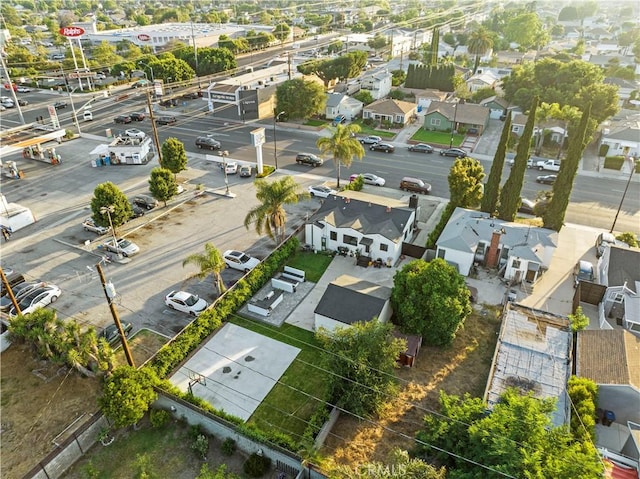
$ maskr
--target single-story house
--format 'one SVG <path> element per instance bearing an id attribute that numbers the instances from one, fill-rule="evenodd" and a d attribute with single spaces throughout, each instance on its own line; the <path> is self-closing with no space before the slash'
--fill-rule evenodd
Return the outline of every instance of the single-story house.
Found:
<path id="1" fill-rule="evenodd" d="M 504 271 L 504 278 L 515 283 L 523 282 L 534 284 L 549 267 L 557 245 L 558 233 L 548 229 L 533 227 L 527 224 L 513 223 L 491 217 L 487 213 L 460 208 L 456 208 L 436 243 L 436 256 L 456 265 L 461 275 L 468 276 L 474 263 Z"/>
<path id="2" fill-rule="evenodd" d="M 488 88 L 495 89 L 498 85 L 500 78 L 498 77 L 490 71 L 488 71 L 481 73 L 476 73 L 466 80 L 466 84 L 469 91 L 473 93 L 479 90 L 484 88 Z"/>
<path id="3" fill-rule="evenodd" d="M 640 334 L 640 250 L 616 246 L 612 245 L 604 249 L 604 253 L 598 261 L 598 275 L 601 284 L 607 287 L 602 303 L 603 307 L 600 314 L 616 320 L 619 325 L 626 329 Z"/>
<path id="4" fill-rule="evenodd" d="M 415 228 L 416 211 L 400 201 L 356 192 L 344 192 L 344 196 L 332 195 L 323 200 L 321 207 L 309 219 L 305 227 L 305 242 L 312 246 L 314 250 L 325 250 L 336 251 L 340 248 L 345 248 L 351 253 L 370 257 L 374 260 L 380 259 L 387 264 L 394 264 L 399 258 L 402 252 L 402 243 L 413 236 Z M 354 197 L 363 197 L 362 201 Z"/>
<path id="5" fill-rule="evenodd" d="M 450 95 L 451 93 L 433 89 L 424 89 L 402 88 L 401 90 L 406 94 L 413 94 L 415 97 L 415 102 L 418 106 L 418 112 L 422 111 L 427 109 L 432 101 L 438 101 L 442 102 L 446 100 Z"/>
<path id="6" fill-rule="evenodd" d="M 609 145 L 608 156 L 623 155 L 638 158 L 640 154 L 640 124 L 634 125 L 623 125 L 619 127 L 610 129 L 605 129 L 602 135 L 601 144 Z"/>
<path id="7" fill-rule="evenodd" d="M 497 60 L 497 65 L 511 65 L 522 64 L 527 61 L 534 61 L 536 57 L 536 51 L 521 52 L 514 50 L 507 50 L 505 51 L 499 51 L 495 52 L 495 56 Z"/>
<path id="8" fill-rule="evenodd" d="M 328 285 L 327 288 L 314 311 L 314 329 L 324 328 L 332 332 L 341 327 L 347 327 L 357 322 L 367 322 L 376 319 L 381 322 L 385 322 L 391 317 L 392 311 L 390 304 L 391 289 L 387 287 L 368 282 L 348 275 L 342 275 Z"/>
<path id="9" fill-rule="evenodd" d="M 480 101 L 479 105 L 489 109 L 489 114 L 491 119 L 500 119 L 502 116 L 507 114 L 507 110 L 509 106 L 509 102 L 505 99 L 497 96 L 493 96 Z"/>
<path id="10" fill-rule="evenodd" d="M 374 69 L 364 72 L 358 79 L 358 81 L 362 90 L 366 90 L 370 92 L 374 100 L 379 100 L 387 97 L 391 91 L 392 85 L 392 74 L 384 67 Z"/>
<path id="11" fill-rule="evenodd" d="M 553 119 L 549 119 L 534 125 L 533 135 L 536 136 L 541 131 L 546 135 L 550 135 L 550 140 L 556 143 L 562 143 L 569 133 L 565 130 L 565 122 L 560 120 Z M 529 116 L 519 112 L 513 114 L 512 121 L 511 131 L 520 137 L 522 135 Z"/>
<path id="12" fill-rule="evenodd" d="M 413 118 L 417 116 L 417 104 L 409 102 L 391 99 L 381 99 L 370 104 L 363 108 L 363 119 L 371 118 L 377 120 L 387 120 L 392 123 L 406 125 L 410 123 Z"/>
<path id="13" fill-rule="evenodd" d="M 343 93 L 327 93 L 327 100 L 325 110 L 325 116 L 329 119 L 333 119 L 339 115 L 343 115 L 346 119 L 350 121 L 360 115 L 363 109 L 364 103 Z"/>
<path id="14" fill-rule="evenodd" d="M 488 125 L 490 114 L 489 110 L 481 105 L 465 103 L 455 103 L 432 101 L 427 110 L 424 116 L 424 124 L 423 128 L 426 130 L 445 131 L 458 130 L 462 127 L 467 129 L 471 128 L 475 128 L 481 136 Z"/>
<path id="15" fill-rule="evenodd" d="M 606 77 L 603 82 L 606 84 L 616 85 L 618 88 L 619 106 L 622 107 L 625 101 L 630 99 L 632 91 L 640 90 L 640 82 L 632 81 L 627 80 L 618 78 L 610 77 Z"/>

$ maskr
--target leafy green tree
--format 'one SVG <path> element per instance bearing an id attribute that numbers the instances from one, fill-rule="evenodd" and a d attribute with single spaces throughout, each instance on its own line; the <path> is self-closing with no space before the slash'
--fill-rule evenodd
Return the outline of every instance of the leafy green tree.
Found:
<path id="1" fill-rule="evenodd" d="M 367 43 L 368 46 L 373 49 L 375 54 L 377 55 L 379 50 L 387 46 L 388 42 L 387 37 L 377 32 L 374 37 L 370 38 Z"/>
<path id="2" fill-rule="evenodd" d="M 92 212 L 92 217 L 95 223 L 100 226 L 107 227 L 112 225 L 115 230 L 130 219 L 133 213 L 131 204 L 126 196 L 117 186 L 110 182 L 106 182 L 98 185 L 94 190 L 94 194 L 90 204 Z M 112 220 L 110 225 L 109 216 Z"/>
<path id="3" fill-rule="evenodd" d="M 161 79 L 165 82 L 177 82 L 190 80 L 194 77 L 195 72 L 191 66 L 184 60 L 175 57 L 172 53 L 166 52 L 157 57 L 151 56 L 147 57 L 142 61 L 149 66 L 143 68 L 148 69 L 148 67 L 153 69 L 155 79 Z M 181 43 L 173 48 L 179 50 L 184 49 L 184 44 Z M 151 78 L 150 72 L 148 72 L 149 78 Z"/>
<path id="4" fill-rule="evenodd" d="M 392 73 L 392 85 L 395 86 L 399 86 L 404 82 L 406 78 L 406 74 L 404 70 L 398 69 L 400 70 L 394 70 L 390 73 Z"/>
<path id="5" fill-rule="evenodd" d="M 456 159 L 450 170 L 448 177 L 449 188 L 450 192 L 450 201 L 457 206 L 464 208 L 474 208 L 479 205 L 483 194 L 483 179 L 485 175 L 482 164 L 479 161 L 469 157 Z"/>
<path id="6" fill-rule="evenodd" d="M 396 316 L 396 320 L 401 330 L 407 333 L 421 335 L 426 344 L 437 346 L 445 346 L 452 343 L 458 330 L 471 312 L 469 292 L 463 278 L 456 269 L 441 258 L 437 258 L 430 262 L 419 260 L 412 261 L 396 272 L 391 297 L 391 304 Z"/>
<path id="7" fill-rule="evenodd" d="M 228 48 L 209 48 L 211 47 L 198 48 L 197 53 L 197 69 L 196 66 L 196 57 L 193 47 L 187 47 L 173 52 L 176 57 L 183 60 L 188 63 L 191 68 L 193 68 L 197 75 L 202 76 L 235 69 L 237 65 L 236 59 L 233 52 L 238 50 L 234 50 L 234 47 Z"/>
<path id="8" fill-rule="evenodd" d="M 475 59 L 473 72 L 476 73 L 480 61 L 480 57 L 488 52 L 493 46 L 493 41 L 488 31 L 483 27 L 479 27 L 470 34 L 467 47 L 469 53 L 475 55 Z"/>
<path id="9" fill-rule="evenodd" d="M 166 208 L 167 202 L 177 194 L 177 183 L 174 174 L 168 169 L 158 167 L 151 170 L 149 182 L 149 189 L 153 197 L 159 201 L 162 201 Z"/>
<path id="10" fill-rule="evenodd" d="M 100 44 L 92 48 L 91 53 L 93 61 L 94 60 L 100 65 L 110 65 L 121 62 L 124 59 L 116 53 L 116 47 L 108 42 L 103 40 Z"/>
<path id="11" fill-rule="evenodd" d="M 418 452 L 419 457 L 428 457 L 446 466 L 452 477 L 469 479 L 476 478 L 496 479 L 505 477 L 571 479 L 577 478 L 594 479 L 602 477 L 603 467 L 593 443 L 576 442 L 566 427 L 553 427 L 550 417 L 556 406 L 554 399 L 538 399 L 529 394 L 525 395 L 514 389 L 508 389 L 488 413 L 486 404 L 479 398 L 450 396 L 440 391 L 440 415 L 430 414 L 424 418 L 424 429 L 417 434 Z"/>
<path id="12" fill-rule="evenodd" d="M 108 417 L 116 428 L 120 428 L 136 424 L 144 415 L 151 404 L 158 397 L 153 387 L 158 383 L 158 379 L 150 368 L 137 369 L 130 366 L 120 366 L 114 370 L 112 375 L 105 380 L 102 394 L 98 399 L 98 403 L 104 415 Z"/>
<path id="13" fill-rule="evenodd" d="M 417 458 L 412 458 L 407 451 L 396 448 L 390 454 L 388 460 L 384 462 L 369 462 L 359 465 L 357 469 L 348 466 L 338 465 L 332 468 L 329 472 L 329 477 L 339 477 L 342 479 L 360 479 L 364 476 L 371 479 L 396 479 L 401 475 L 403 479 L 446 479 L 446 472 L 444 468 L 437 469 L 427 462 Z"/>
<path id="14" fill-rule="evenodd" d="M 513 166 L 507 179 L 500 193 L 498 209 L 498 218 L 509 221 L 514 221 L 520 202 L 520 195 L 524 181 L 524 177 L 527 166 L 528 159 L 538 103 L 538 97 L 535 97 L 532 102 L 527 121 L 521 137 L 519 141 Z"/>
<path id="15" fill-rule="evenodd" d="M 496 150 L 487 182 L 485 187 L 481 205 L 481 211 L 489 213 L 492 215 L 496 213 L 498 200 L 500 192 L 500 186 L 506 153 L 507 144 L 511 130 L 511 114 L 507 114 L 504 123 L 499 143 Z"/>
<path id="16" fill-rule="evenodd" d="M 279 23 L 274 29 L 273 34 L 276 39 L 282 44 L 288 39 L 291 33 L 291 28 L 285 23 Z"/>
<path id="17" fill-rule="evenodd" d="M 272 182 L 268 182 L 263 179 L 259 179 L 254 182 L 256 190 L 256 197 L 260 204 L 249 211 L 244 220 L 244 225 L 248 230 L 251 223 L 255 223 L 255 229 L 258 234 L 262 234 L 263 230 L 271 240 L 274 240 L 278 245 L 284 241 L 286 234 L 286 212 L 283 205 L 291 204 L 295 204 L 302 200 L 310 198 L 309 193 L 301 190 L 299 184 L 290 176 L 286 176 L 278 180 Z"/>
<path id="18" fill-rule="evenodd" d="M 348 327 L 336 329 L 333 333 L 322 328 L 315 334 L 327 353 L 322 356 L 327 370 L 332 371 L 330 383 L 330 400 L 336 402 L 338 406 L 360 416 L 372 416 L 397 390 L 394 373 L 400 353 L 406 349 L 406 341 L 395 338 L 392 333 L 393 325 L 389 323 L 382 323 L 374 318 L 364 323 L 355 323 Z"/>
<path id="19" fill-rule="evenodd" d="M 227 467 L 224 463 L 216 468 L 218 469 L 212 470 L 210 469 L 208 464 L 204 463 L 201 467 L 199 473 L 196 477 L 196 479 L 240 479 L 239 475 L 226 471 Z"/>
<path id="20" fill-rule="evenodd" d="M 182 171 L 186 170 L 187 162 L 187 157 L 185 148 L 183 143 L 176 138 L 168 138 L 163 143 L 161 147 L 162 153 L 162 160 L 161 167 L 170 171 L 175 175 Z"/>
<path id="21" fill-rule="evenodd" d="M 590 104 L 586 111 L 584 111 L 578 128 L 569 139 L 569 145 L 566 158 L 561 163 L 557 178 L 553 186 L 553 195 L 545 212 L 542 218 L 544 227 L 549 228 L 555 231 L 560 231 L 564 223 L 564 219 L 574 181 L 582 155 L 586 146 L 585 137 L 589 122 L 589 118 L 591 110 Z"/>
<path id="22" fill-rule="evenodd" d="M 226 264 L 219 250 L 212 244 L 208 242 L 204 245 L 205 253 L 194 253 L 186 257 L 182 262 L 183 267 L 190 264 L 197 266 L 200 270 L 192 276 L 201 280 L 205 279 L 209 274 L 213 275 L 214 281 L 214 285 L 219 295 L 222 294 L 226 289 L 220 272 L 225 269 Z"/>
<path id="23" fill-rule="evenodd" d="M 326 103 L 326 95 L 322 86 L 318 82 L 296 78 L 297 79 L 288 80 L 279 85 L 276 90 L 277 111 L 285 111 L 289 119 L 304 119 L 320 113 L 324 111 Z"/>
<path id="24" fill-rule="evenodd" d="M 638 247 L 638 243 L 635 234 L 631 232 L 625 232 L 616 236 L 616 239 L 625 243 L 632 247 Z"/>
<path id="25" fill-rule="evenodd" d="M 330 137 L 322 137 L 317 140 L 316 144 L 322 155 L 331 155 L 334 163 L 337 169 L 337 188 L 340 188 L 340 174 L 341 166 L 350 167 L 354 156 L 360 160 L 364 157 L 365 153 L 364 149 L 362 145 L 355 136 L 360 130 L 359 125 L 353 124 L 343 125 L 339 124 L 333 130 L 333 135 Z"/>
<path id="26" fill-rule="evenodd" d="M 338 40 L 331 42 L 327 47 L 327 52 L 329 55 L 337 53 L 339 53 L 344 50 L 344 45 L 342 41 Z"/>
<path id="27" fill-rule="evenodd" d="M 370 91 L 368 90 L 360 90 L 358 93 L 353 96 L 356 99 L 367 105 L 373 102 L 374 100 L 372 95 Z"/>
<path id="28" fill-rule="evenodd" d="M 587 378 L 571 376 L 568 382 L 567 390 L 570 400 L 572 409 L 570 423 L 571 432 L 576 440 L 580 442 L 590 442 L 595 443 L 596 439 L 595 425 L 596 411 L 598 400 L 598 387 L 595 382 Z"/>
<path id="29" fill-rule="evenodd" d="M 511 42 L 515 42 L 523 49 L 538 48 L 547 44 L 549 40 L 549 35 L 538 15 L 530 12 L 531 13 L 522 13 L 511 20 L 505 25 L 504 30 L 505 39 Z"/>
<path id="30" fill-rule="evenodd" d="M 578 306 L 575 312 L 568 315 L 572 331 L 574 332 L 578 332 L 586 328 L 589 324 L 589 318 L 584 313 L 581 306 Z"/>

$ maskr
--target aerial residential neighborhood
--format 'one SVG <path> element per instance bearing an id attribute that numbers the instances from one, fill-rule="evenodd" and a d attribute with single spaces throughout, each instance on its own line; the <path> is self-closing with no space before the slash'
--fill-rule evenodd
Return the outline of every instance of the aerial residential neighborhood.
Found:
<path id="1" fill-rule="evenodd" d="M 2 397 L 0 467 L 2 477 L 47 478 L 141 477 L 318 479 L 323 478 L 469 477 L 640 478 L 640 9 L 637 2 L 360 2 L 105 2 L 7 0 L 0 7 L 0 232 L 0 393 Z"/>

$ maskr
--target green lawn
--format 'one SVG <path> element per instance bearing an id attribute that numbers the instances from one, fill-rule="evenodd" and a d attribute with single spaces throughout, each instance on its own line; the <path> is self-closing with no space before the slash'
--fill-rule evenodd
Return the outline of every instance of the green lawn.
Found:
<path id="1" fill-rule="evenodd" d="M 358 124 L 361 129 L 360 135 L 365 136 L 371 135 L 375 135 L 379 136 L 384 139 L 390 139 L 396 136 L 397 132 L 385 130 L 377 130 L 368 126 L 363 123 L 361 119 L 357 119 L 352 122 L 354 124 Z"/>
<path id="2" fill-rule="evenodd" d="M 306 126 L 315 126 L 313 127 L 320 126 L 325 126 L 330 124 L 330 122 L 326 120 L 314 119 L 309 119 L 303 124 Z"/>
<path id="3" fill-rule="evenodd" d="M 417 142 L 448 146 L 451 141 L 451 133 L 447 132 L 431 131 L 425 130 L 421 128 L 413 135 L 411 139 Z M 452 147 L 459 147 L 464 140 L 465 136 L 460 134 L 454 134 Z"/>
<path id="4" fill-rule="evenodd" d="M 288 260 L 287 265 L 299 269 L 304 270 L 306 279 L 311 282 L 317 283 L 326 269 L 332 261 L 332 256 L 321 254 L 315 254 L 312 252 L 298 252 Z"/>

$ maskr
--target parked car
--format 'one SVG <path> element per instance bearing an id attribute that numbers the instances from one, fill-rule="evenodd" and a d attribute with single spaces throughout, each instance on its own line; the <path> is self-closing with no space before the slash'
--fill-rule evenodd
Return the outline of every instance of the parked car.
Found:
<path id="1" fill-rule="evenodd" d="M 36 310 L 55 302 L 61 294 L 61 290 L 58 286 L 50 284 L 36 289 L 32 291 L 21 299 L 18 305 L 23 316 Z M 13 317 L 17 315 L 16 308 L 12 307 L 9 312 L 9 316 Z"/>
<path id="2" fill-rule="evenodd" d="M 466 151 L 463 150 L 459 148 L 450 148 L 446 149 L 440 150 L 439 154 L 442 156 L 461 158 L 465 158 L 467 155 Z"/>
<path id="3" fill-rule="evenodd" d="M 132 84 L 131 87 L 133 89 L 138 89 L 136 88 L 147 86 L 149 83 L 149 81 L 145 79 L 140 79 Z"/>
<path id="4" fill-rule="evenodd" d="M 91 217 L 87 217 L 82 223 L 82 225 L 85 231 L 93 232 L 98 235 L 103 235 L 110 231 L 110 228 L 96 225 L 94 221 Z"/>
<path id="5" fill-rule="evenodd" d="M 158 201 L 151 196 L 147 195 L 137 195 L 133 198 L 132 203 L 140 207 L 150 210 L 158 206 Z"/>
<path id="6" fill-rule="evenodd" d="M 24 86 L 18 86 L 16 90 L 16 91 L 20 93 L 24 93 L 31 92 L 32 90 L 31 88 Z"/>
<path id="7" fill-rule="evenodd" d="M 35 281 L 23 282 L 18 284 L 12 287 L 14 297 L 18 303 L 27 295 L 39 288 L 46 286 L 46 283 L 38 280 L 39 281 Z M 0 311 L 7 312 L 12 308 L 13 304 L 9 295 L 6 294 L 0 298 Z"/>
<path id="8" fill-rule="evenodd" d="M 200 149 L 205 148 L 211 150 L 219 150 L 221 147 L 221 143 L 213 138 L 208 136 L 200 136 L 202 137 L 197 137 L 195 141 L 195 145 Z"/>
<path id="9" fill-rule="evenodd" d="M 523 213 L 529 215 L 533 215 L 535 214 L 533 210 L 536 206 L 536 202 L 534 201 L 529 200 L 525 198 L 520 198 L 520 208 L 518 208 L 518 213 Z"/>
<path id="10" fill-rule="evenodd" d="M 146 117 L 145 113 L 137 112 L 133 112 L 135 113 L 130 113 L 128 116 L 130 117 L 132 121 L 143 121 Z"/>
<path id="11" fill-rule="evenodd" d="M 383 140 L 380 136 L 370 135 L 370 136 L 364 137 L 359 140 L 361 144 L 368 144 L 370 145 L 375 144 Z"/>
<path id="12" fill-rule="evenodd" d="M 12 99 L 8 97 L 0 97 L 0 105 L 1 105 L 6 108 L 13 108 L 16 106 L 15 105 Z"/>
<path id="13" fill-rule="evenodd" d="M 240 167 L 239 172 L 239 176 L 242 177 L 251 177 L 252 175 L 252 167 L 248 165 L 244 165 Z"/>
<path id="14" fill-rule="evenodd" d="M 54 103 L 54 109 L 58 110 L 59 109 L 63 109 L 67 108 L 68 105 L 67 102 L 63 101 L 59 101 Z"/>
<path id="15" fill-rule="evenodd" d="M 363 177 L 363 183 L 376 186 L 385 186 L 385 179 L 374 174 L 368 173 L 362 174 L 354 174 L 350 176 L 350 183 L 359 177 Z"/>
<path id="16" fill-rule="evenodd" d="M 15 271 L 5 268 L 5 275 L 8 283 L 10 287 L 14 287 L 19 284 L 24 283 L 25 281 L 24 275 Z M 7 293 L 4 282 L 0 282 L 0 296 L 4 296 Z"/>
<path id="17" fill-rule="evenodd" d="M 506 156 L 506 160 L 507 164 L 511 167 L 513 167 L 515 163 L 515 153 L 507 153 Z M 532 168 L 533 166 L 533 160 L 530 156 L 527 161 L 527 168 Z"/>
<path id="18" fill-rule="evenodd" d="M 560 160 L 554 160 L 550 159 L 552 160 L 543 160 L 536 162 L 536 166 L 540 171 L 544 170 L 553 171 L 559 171 L 561 163 Z"/>
<path id="19" fill-rule="evenodd" d="M 321 185 L 312 185 L 308 187 L 309 194 L 313 197 L 326 198 L 330 195 L 333 195 L 337 193 L 336 191 L 328 187 Z"/>
<path id="20" fill-rule="evenodd" d="M 228 250 L 223 253 L 223 258 L 228 267 L 241 271 L 248 272 L 257 266 L 261 262 L 256 258 L 252 257 L 244 252 L 232 250 Z"/>
<path id="21" fill-rule="evenodd" d="M 301 165 L 303 164 L 308 165 L 314 167 L 323 166 L 323 159 L 314 154 L 308 153 L 299 153 L 296 157 L 296 163 Z"/>
<path id="22" fill-rule="evenodd" d="M 199 92 L 189 92 L 182 95 L 182 98 L 189 99 L 196 99 L 202 96 L 201 95 Z"/>
<path id="23" fill-rule="evenodd" d="M 167 107 L 171 107 L 178 106 L 179 103 L 177 99 L 173 98 L 171 99 L 166 99 L 162 100 L 159 102 L 160 106 Z"/>
<path id="24" fill-rule="evenodd" d="M 536 178 L 536 182 L 539 183 L 543 184 L 552 185 L 554 184 L 557 178 L 557 175 L 541 175 Z"/>
<path id="25" fill-rule="evenodd" d="M 423 194 L 429 194 L 431 190 L 431 185 L 423 180 L 418 178 L 410 177 L 404 177 L 400 183 L 400 189 L 402 190 L 415 192 Z"/>
<path id="26" fill-rule="evenodd" d="M 132 209 L 132 213 L 130 217 L 130 219 L 134 219 L 145 215 L 146 210 L 142 208 L 131 202 L 130 203 Z"/>
<path id="27" fill-rule="evenodd" d="M 18 98 L 17 101 L 18 105 L 21 106 L 27 106 L 29 104 L 28 100 L 22 98 Z"/>
<path id="28" fill-rule="evenodd" d="M 156 123 L 159 125 L 169 125 L 177 123 L 177 119 L 174 117 L 167 116 L 164 116 L 156 118 Z"/>
<path id="29" fill-rule="evenodd" d="M 132 120 L 131 116 L 127 115 L 119 115 L 114 118 L 114 122 L 117 124 L 127 124 L 132 122 Z"/>
<path id="30" fill-rule="evenodd" d="M 83 120 L 86 121 L 93 121 L 93 115 L 91 111 L 87 110 L 83 112 Z"/>
<path id="31" fill-rule="evenodd" d="M 577 287 L 581 281 L 585 281 L 594 282 L 596 278 L 594 265 L 587 261 L 581 260 L 575 265 L 573 274 L 574 278 L 574 287 Z"/>
<path id="32" fill-rule="evenodd" d="M 103 338 L 110 344 L 114 344 L 120 339 L 118 330 L 115 324 L 111 324 L 105 328 L 101 331 L 99 335 L 99 339 Z M 121 326 L 125 335 L 125 338 L 129 336 L 133 328 L 132 323 L 128 322 L 121 322 Z"/>
<path id="33" fill-rule="evenodd" d="M 382 151 L 387 153 L 391 153 L 395 151 L 395 146 L 389 143 L 383 142 L 378 142 L 378 143 L 371 145 L 370 148 L 371 151 Z"/>
<path id="34" fill-rule="evenodd" d="M 346 122 L 346 118 L 344 115 L 340 114 L 335 117 L 332 122 L 332 126 L 336 126 L 339 124 L 343 124 Z"/>
<path id="35" fill-rule="evenodd" d="M 208 307 L 208 303 L 197 295 L 192 294 L 184 291 L 171 291 L 165 298 L 165 303 L 169 308 L 189 314 L 192 316 L 197 316 Z"/>
<path id="36" fill-rule="evenodd" d="M 134 129 L 129 129 L 125 130 L 124 134 L 126 137 L 139 139 L 143 139 L 146 137 L 146 133 L 143 131 L 138 129 L 132 128 Z"/>
<path id="37" fill-rule="evenodd" d="M 104 80 L 106 79 L 106 75 L 105 74 L 101 72 L 97 72 L 94 78 L 97 80 Z"/>
<path id="38" fill-rule="evenodd" d="M 228 175 L 232 175 L 237 174 L 238 170 L 238 164 L 235 162 L 227 162 L 225 166 L 225 173 Z"/>
<path id="39" fill-rule="evenodd" d="M 409 151 L 414 152 L 419 152 L 429 154 L 433 153 L 434 150 L 432 146 L 429 145 L 424 143 L 418 143 L 420 144 L 410 145 L 408 148 Z"/>
<path id="40" fill-rule="evenodd" d="M 105 249 L 111 252 L 118 254 L 122 254 L 122 256 L 127 257 L 133 256 L 139 252 L 139 247 L 134 243 L 128 240 L 123 238 L 117 239 L 117 244 L 114 244 L 114 239 L 109 239 L 103 244 Z"/>
<path id="41" fill-rule="evenodd" d="M 599 234 L 597 238 L 595 243 L 596 253 L 596 257 L 599 258 L 604 254 L 605 249 L 611 246 L 623 247 L 624 248 L 629 248 L 629 245 L 623 241 L 617 240 L 613 234 L 608 232 L 604 232 Z"/>

